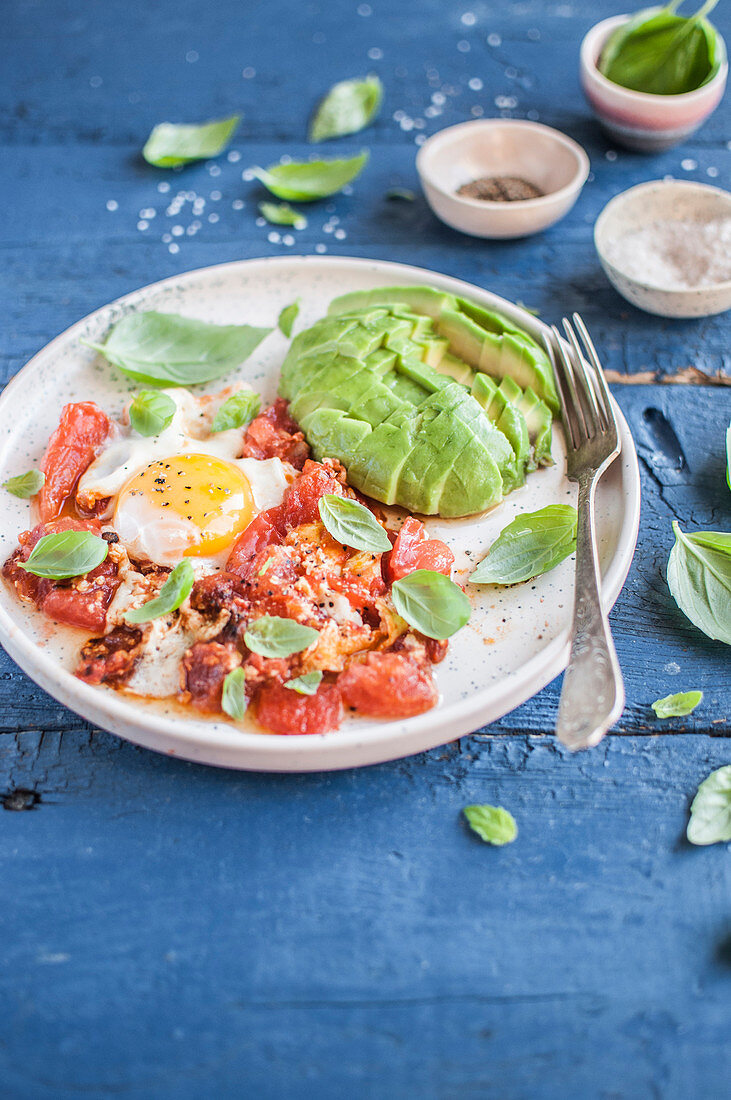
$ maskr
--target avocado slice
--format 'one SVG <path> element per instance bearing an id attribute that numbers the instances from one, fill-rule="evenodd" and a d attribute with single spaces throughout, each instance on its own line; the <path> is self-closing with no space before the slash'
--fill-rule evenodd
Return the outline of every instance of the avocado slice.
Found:
<path id="1" fill-rule="evenodd" d="M 509 401 L 492 379 L 483 374 L 477 374 L 472 385 L 472 394 L 485 411 L 486 415 L 504 434 L 512 446 L 515 456 L 517 475 L 524 481 L 527 468 L 532 459 L 532 455 L 527 424 L 521 411 Z"/>
<path id="2" fill-rule="evenodd" d="M 532 454 L 528 467 L 529 472 L 539 466 L 553 465 L 551 453 L 552 433 L 552 414 L 546 404 L 540 400 L 530 387 L 523 392 L 511 378 L 503 378 L 498 389 L 521 413 L 525 419 Z"/>
<path id="3" fill-rule="evenodd" d="M 327 314 L 331 316 L 381 305 L 404 307 L 411 311 L 425 314 L 435 320 L 445 308 L 458 309 L 456 298 L 452 295 L 426 286 L 409 286 L 375 288 L 371 290 L 354 292 L 337 297 L 330 304 Z"/>
<path id="4" fill-rule="evenodd" d="M 306 432 L 309 443 L 317 460 L 329 457 L 345 462 L 353 452 L 357 450 L 371 431 L 370 426 L 364 422 L 352 418 L 342 411 L 324 408 L 315 410 L 300 422 L 301 429 Z"/>

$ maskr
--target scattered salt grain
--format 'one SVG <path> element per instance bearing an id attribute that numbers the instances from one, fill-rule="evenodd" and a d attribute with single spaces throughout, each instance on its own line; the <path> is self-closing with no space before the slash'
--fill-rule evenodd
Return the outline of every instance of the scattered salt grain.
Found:
<path id="1" fill-rule="evenodd" d="M 685 171 L 694 171 L 698 166 L 697 161 L 691 158 L 686 158 L 681 161 L 681 168 Z"/>
<path id="2" fill-rule="evenodd" d="M 164 194 L 169 192 L 171 188 L 170 183 L 166 181 L 163 181 L 157 184 L 157 189 L 159 193 Z"/>
<path id="3" fill-rule="evenodd" d="M 492 47 L 500 47 L 502 40 L 500 35 L 496 33 L 490 33 L 487 38 L 487 44 Z"/>
<path id="4" fill-rule="evenodd" d="M 222 193 L 218 190 L 212 190 L 209 197 L 213 201 L 218 201 L 222 198 Z"/>
<path id="5" fill-rule="evenodd" d="M 106 203 L 106 209 L 110 212 L 115 212 L 118 208 L 118 201 L 109 199 Z"/>
<path id="6" fill-rule="evenodd" d="M 457 50 L 460 52 L 465 53 L 470 51 L 470 43 L 466 40 L 460 40 L 457 44 Z"/>
<path id="7" fill-rule="evenodd" d="M 247 169 L 242 172 L 241 178 L 245 182 L 249 182 L 251 181 L 256 177 L 252 169 Z"/>
<path id="8" fill-rule="evenodd" d="M 611 149 L 606 151 L 605 156 L 606 160 L 612 162 L 617 160 L 618 155 L 616 151 Z"/>
<path id="9" fill-rule="evenodd" d="M 462 14 L 461 19 L 462 24 L 466 26 L 474 26 L 476 22 L 476 17 L 474 13 L 469 11 Z"/>
<path id="10" fill-rule="evenodd" d="M 281 235 L 275 231 L 270 231 L 267 238 L 269 242 L 273 244 L 280 243 L 281 239 Z"/>
<path id="11" fill-rule="evenodd" d="M 101 76 L 92 76 L 89 81 L 90 86 L 95 89 L 101 87 L 103 83 L 103 80 Z"/>
<path id="12" fill-rule="evenodd" d="M 321 243 L 315 244 L 315 252 L 319 254 L 323 254 L 327 252 L 327 248 L 325 244 Z"/>
<path id="13" fill-rule="evenodd" d="M 171 231 L 172 237 L 177 237 L 182 236 L 184 232 L 184 226 L 177 224 L 172 227 Z"/>
<path id="14" fill-rule="evenodd" d="M 334 233 L 334 237 L 339 240 L 344 240 L 347 235 L 345 230 L 341 228 L 337 228 Z"/>
<path id="15" fill-rule="evenodd" d="M 282 242 L 285 246 L 290 247 L 295 244 L 295 239 L 293 235 L 289 234 L 285 234 L 282 238 Z"/>
<path id="16" fill-rule="evenodd" d="M 208 172 L 211 177 L 218 177 L 221 173 L 221 168 L 216 164 L 212 164 L 207 167 Z"/>
<path id="17" fill-rule="evenodd" d="M 367 54 L 368 58 L 375 61 L 383 59 L 383 52 L 381 48 L 377 47 L 373 47 L 368 50 Z"/>
<path id="18" fill-rule="evenodd" d="M 208 215 L 208 222 L 215 225 L 219 220 L 219 215 L 216 213 L 212 213 Z"/>
<path id="19" fill-rule="evenodd" d="M 248 66 L 242 70 L 242 77 L 245 79 L 253 79 L 256 74 L 256 69 L 250 66 Z"/>
<path id="20" fill-rule="evenodd" d="M 137 229 L 140 231 L 146 231 L 149 227 L 149 221 L 142 219 L 140 219 L 137 224 Z"/>
<path id="21" fill-rule="evenodd" d="M 719 171 L 717 167 L 713 166 L 709 166 L 706 170 L 707 175 L 711 178 L 715 178 L 719 175 Z"/>
<path id="22" fill-rule="evenodd" d="M 199 59 L 199 53 L 194 50 L 190 50 L 186 52 L 185 58 L 186 62 L 191 63 L 196 63 Z"/>
<path id="23" fill-rule="evenodd" d="M 632 231 L 610 242 L 606 249 L 606 258 L 624 274 L 644 284 L 666 290 L 682 290 L 711 285 L 731 279 L 731 217 L 711 219 L 704 224 L 680 220 L 659 220 Z"/>
<path id="24" fill-rule="evenodd" d="M 477 92 L 483 90 L 483 81 L 478 77 L 474 77 L 469 80 L 468 85 L 471 90 Z"/>
<path id="25" fill-rule="evenodd" d="M 370 5 L 366 3 L 363 3 L 357 6 L 357 14 L 362 17 L 369 17 L 372 13 L 372 9 Z"/>
<path id="26" fill-rule="evenodd" d="M 471 115 L 474 117 L 481 117 L 484 113 L 484 108 L 480 105 L 474 105 L 471 109 Z"/>
<path id="27" fill-rule="evenodd" d="M 232 209 L 237 210 L 237 211 L 243 209 L 245 205 L 244 201 L 240 199 L 237 199 L 232 202 Z"/>
<path id="28" fill-rule="evenodd" d="M 240 161 L 241 157 L 241 153 L 236 150 L 230 150 L 227 155 L 227 159 L 229 163 L 236 163 Z"/>
<path id="29" fill-rule="evenodd" d="M 265 218 L 263 217 L 257 217 L 255 223 L 257 227 L 264 227 L 267 223 Z"/>
<path id="30" fill-rule="evenodd" d="M 171 243 L 168 247 L 168 251 L 172 254 L 177 254 L 179 251 L 179 245 L 175 243 Z"/>

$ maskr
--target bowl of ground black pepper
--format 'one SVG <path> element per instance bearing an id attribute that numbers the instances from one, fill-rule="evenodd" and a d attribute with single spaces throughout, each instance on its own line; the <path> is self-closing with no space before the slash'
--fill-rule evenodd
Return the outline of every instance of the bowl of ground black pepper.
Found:
<path id="1" fill-rule="evenodd" d="M 573 207 L 589 174 L 589 160 L 581 146 L 561 132 L 541 124 L 520 120 L 490 119 L 463 123 L 442 130 L 426 141 L 417 154 L 416 165 L 427 201 L 437 217 L 453 228 L 470 235 L 491 239 L 524 237 L 541 231 L 556 223 Z"/>

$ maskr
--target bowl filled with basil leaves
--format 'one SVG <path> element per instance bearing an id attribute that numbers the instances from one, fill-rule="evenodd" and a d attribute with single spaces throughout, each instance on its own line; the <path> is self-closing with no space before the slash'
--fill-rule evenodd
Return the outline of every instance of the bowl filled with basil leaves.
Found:
<path id="1" fill-rule="evenodd" d="M 728 72 L 727 52 L 724 40 L 708 18 L 717 0 L 708 0 L 692 14 L 682 15 L 680 0 L 674 0 L 664 7 L 653 7 L 603 20 L 589 31 L 581 44 L 580 68 L 583 90 L 599 121 L 614 140 L 632 149 L 645 152 L 659 152 L 680 143 L 696 130 L 716 108 L 724 93 Z"/>

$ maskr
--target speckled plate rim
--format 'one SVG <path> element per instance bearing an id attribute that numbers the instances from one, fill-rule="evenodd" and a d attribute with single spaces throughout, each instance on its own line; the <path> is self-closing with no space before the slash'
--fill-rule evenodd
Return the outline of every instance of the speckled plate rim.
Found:
<path id="1" fill-rule="evenodd" d="M 163 717 L 116 694 L 82 683 L 34 645 L 21 626 L 0 604 L 0 642 L 20 667 L 55 699 L 85 719 L 140 746 L 191 761 L 240 770 L 294 772 L 333 770 L 387 761 L 430 749 L 496 720 L 535 695 L 566 667 L 569 650 L 568 632 L 561 633 L 532 658 L 499 683 L 461 702 L 439 707 L 415 718 L 348 730 L 347 721 L 341 730 L 330 734 L 281 736 L 243 731 L 226 723 L 210 722 L 203 735 L 189 727 L 185 720 Z M 43 348 L 8 383 L 0 396 L 0 422 L 9 415 L 20 378 L 32 372 L 41 359 L 65 342 L 78 336 L 92 322 L 102 322 L 146 299 L 151 292 L 184 285 L 210 273 L 217 277 L 254 265 L 301 267 L 303 274 L 312 266 L 366 269 L 392 285 L 405 278 L 407 282 L 424 282 L 453 293 L 471 296 L 488 307 L 499 309 L 538 337 L 547 328 L 533 316 L 498 295 L 461 280 L 412 265 L 358 258 L 296 256 L 245 260 L 195 269 L 148 285 L 103 306 L 71 326 Z M 604 576 L 603 596 L 606 609 L 613 607 L 629 571 L 637 539 L 640 507 L 640 480 L 636 451 L 626 420 L 615 403 L 622 445 L 621 457 L 624 509 L 616 548 Z"/>

